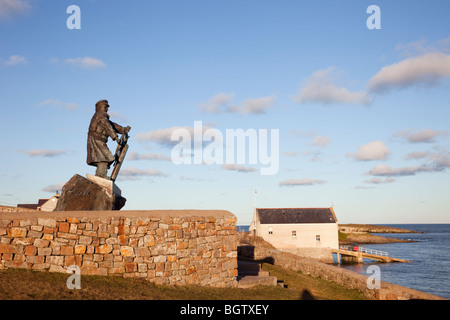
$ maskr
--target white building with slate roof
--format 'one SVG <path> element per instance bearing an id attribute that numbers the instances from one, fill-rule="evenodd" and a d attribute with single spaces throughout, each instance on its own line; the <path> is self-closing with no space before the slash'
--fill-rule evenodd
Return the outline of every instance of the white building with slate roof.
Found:
<path id="1" fill-rule="evenodd" d="M 254 215 L 249 230 L 251 234 L 261 237 L 276 248 L 285 251 L 290 251 L 296 253 L 303 252 L 301 255 L 314 256 L 326 254 L 328 260 L 328 253 L 330 248 L 338 249 L 338 222 L 336 216 L 332 207 L 328 208 L 255 208 Z"/>

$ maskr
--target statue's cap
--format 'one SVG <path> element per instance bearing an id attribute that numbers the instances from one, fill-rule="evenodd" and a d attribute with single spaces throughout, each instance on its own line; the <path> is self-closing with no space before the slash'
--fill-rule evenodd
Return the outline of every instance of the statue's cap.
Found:
<path id="1" fill-rule="evenodd" d="M 108 104 L 108 100 L 101 100 L 97 102 L 96 105 L 96 106 L 104 104 Z"/>
<path id="2" fill-rule="evenodd" d="M 101 105 L 107 104 L 106 105 L 110 104 L 108 102 L 108 100 L 102 100 L 98 101 L 95 105 L 97 111 L 98 109 Z"/>

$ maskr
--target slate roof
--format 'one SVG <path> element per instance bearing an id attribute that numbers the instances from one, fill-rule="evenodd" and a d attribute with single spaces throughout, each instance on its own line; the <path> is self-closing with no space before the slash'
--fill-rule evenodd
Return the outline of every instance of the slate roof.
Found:
<path id="1" fill-rule="evenodd" d="M 21 208 L 32 209 L 36 210 L 39 207 L 46 203 L 49 199 L 39 199 L 37 204 L 18 204 L 17 207 Z"/>
<path id="2" fill-rule="evenodd" d="M 36 210 L 38 206 L 38 204 L 18 204 L 17 207 L 20 208 L 31 209 Z"/>
<path id="3" fill-rule="evenodd" d="M 332 208 L 258 208 L 257 213 L 261 224 L 294 224 L 317 223 L 338 223 Z"/>

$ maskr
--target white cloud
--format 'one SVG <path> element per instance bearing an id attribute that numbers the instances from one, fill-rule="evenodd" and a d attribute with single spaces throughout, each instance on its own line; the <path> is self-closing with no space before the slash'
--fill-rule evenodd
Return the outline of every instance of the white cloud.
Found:
<path id="1" fill-rule="evenodd" d="M 303 178 L 301 179 L 291 179 L 285 180 L 279 183 L 279 186 L 311 186 L 317 184 L 322 184 L 326 183 L 326 181 L 318 179 Z"/>
<path id="2" fill-rule="evenodd" d="M 406 155 L 404 159 L 411 160 L 417 160 L 422 159 L 428 161 L 428 167 L 433 169 L 433 171 L 440 171 L 449 167 L 450 167 L 450 152 L 445 150 L 439 150 L 436 152 L 432 152 L 428 151 L 422 152 L 412 152 Z"/>
<path id="3" fill-rule="evenodd" d="M 406 88 L 419 85 L 420 86 L 432 86 L 437 84 L 439 79 L 447 77 L 450 77 L 450 55 L 439 52 L 430 52 L 417 57 L 408 58 L 397 63 L 383 67 L 376 75 L 371 78 L 368 84 L 369 89 L 374 92 L 384 92 L 394 88 Z"/>
<path id="4" fill-rule="evenodd" d="M 450 152 L 446 150 L 440 150 L 436 152 L 412 152 L 406 155 L 405 159 L 410 160 L 420 160 L 424 162 L 420 165 L 414 166 L 402 167 L 398 168 L 394 168 L 388 165 L 380 164 L 372 168 L 367 174 L 369 175 L 382 177 L 407 176 L 412 176 L 418 173 L 429 172 L 441 172 L 445 170 L 450 167 Z"/>
<path id="5" fill-rule="evenodd" d="M 150 169 L 140 169 L 132 167 L 131 167 L 121 170 L 119 176 L 121 180 L 138 180 L 142 177 L 144 176 L 157 177 L 164 177 L 168 175 L 166 174 L 153 168 L 149 170 Z"/>
<path id="6" fill-rule="evenodd" d="M 23 0 L 0 0 L 0 20 L 10 18 L 19 14 L 23 14 L 28 12 L 30 11 L 32 7 L 29 1 Z"/>
<path id="7" fill-rule="evenodd" d="M 381 160 L 386 160 L 391 153 L 391 152 L 382 141 L 377 140 L 366 144 L 362 146 L 360 146 L 357 154 L 347 153 L 347 157 L 351 157 L 358 161 Z"/>
<path id="8" fill-rule="evenodd" d="M 79 105 L 75 103 L 69 102 L 64 102 L 59 100 L 51 99 L 47 99 L 37 104 L 37 106 L 50 106 L 58 108 L 67 109 L 72 111 L 78 109 Z"/>
<path id="9" fill-rule="evenodd" d="M 442 171 L 444 168 L 439 168 L 435 166 L 431 166 L 423 165 L 409 167 L 393 168 L 388 165 L 380 164 L 372 168 L 368 173 L 369 175 L 378 176 L 384 176 L 388 177 L 397 176 L 411 176 L 421 172 L 429 172 Z"/>
<path id="10" fill-rule="evenodd" d="M 413 56 L 418 54 L 423 54 L 428 53 L 435 50 L 434 49 L 434 48 L 427 45 L 428 40 L 423 38 L 419 40 L 407 43 L 406 44 L 402 43 L 396 45 L 395 50 L 400 52 L 404 56 Z"/>
<path id="11" fill-rule="evenodd" d="M 395 179 L 390 177 L 386 177 L 385 179 L 377 178 L 373 178 L 369 180 L 364 181 L 365 183 L 372 184 L 376 184 L 391 183 L 395 181 Z"/>
<path id="12" fill-rule="evenodd" d="M 229 108 L 229 104 L 233 101 L 234 93 L 227 94 L 223 93 L 220 93 L 210 98 L 207 103 L 204 103 L 199 105 L 199 109 L 206 112 L 217 114 L 224 112 Z"/>
<path id="13" fill-rule="evenodd" d="M 95 58 L 87 57 L 83 57 L 85 58 L 70 58 L 65 60 L 65 62 L 72 65 L 86 69 L 94 69 L 105 68 L 106 64 L 102 61 Z"/>
<path id="14" fill-rule="evenodd" d="M 416 159 L 420 159 L 427 158 L 429 156 L 429 152 L 410 152 L 412 153 L 408 153 L 405 157 L 406 160 Z"/>
<path id="15" fill-rule="evenodd" d="M 288 157 L 294 157 L 298 155 L 299 154 L 295 151 L 286 151 L 282 153 L 284 154 L 283 155 L 287 156 Z"/>
<path id="16" fill-rule="evenodd" d="M 47 186 L 42 189 L 42 191 L 46 192 L 55 193 L 57 191 L 61 191 L 63 186 L 64 186 L 65 182 L 63 182 L 61 183 Z"/>
<path id="17" fill-rule="evenodd" d="M 244 115 L 251 114 L 262 114 L 266 113 L 267 109 L 271 107 L 276 99 L 276 96 L 269 96 L 265 97 L 248 99 L 243 102 L 241 106 L 232 106 L 227 110 L 232 113 L 239 113 Z"/>
<path id="18" fill-rule="evenodd" d="M 50 157 L 50 158 L 59 156 L 67 154 L 67 152 L 65 151 L 57 150 L 37 149 L 33 149 L 35 150 L 23 151 L 23 153 L 24 153 L 31 157 L 36 157 L 40 156 L 45 157 Z"/>
<path id="19" fill-rule="evenodd" d="M 361 186 L 357 186 L 352 189 L 359 190 L 369 190 L 375 188 L 373 187 Z"/>
<path id="20" fill-rule="evenodd" d="M 396 46 L 395 50 L 399 51 L 403 56 L 409 57 L 414 56 L 421 55 L 434 52 L 443 52 L 447 51 L 450 46 L 450 37 L 438 40 L 433 43 L 429 43 L 428 39 L 424 38 L 416 41 L 410 42 L 405 44 L 401 43 Z"/>
<path id="21" fill-rule="evenodd" d="M 312 131 L 307 132 L 296 129 L 291 129 L 293 130 L 289 130 L 289 134 L 300 137 L 305 138 L 309 138 L 314 136 L 316 132 Z"/>
<path id="22" fill-rule="evenodd" d="M 172 132 L 178 129 L 184 129 L 188 130 L 191 134 L 192 137 L 193 133 L 193 128 L 187 127 L 181 127 L 175 126 L 175 127 L 153 130 L 146 133 L 139 133 L 135 136 L 135 140 L 137 141 L 150 142 L 154 142 L 169 146 L 174 145 L 178 143 L 178 141 L 173 141 L 171 140 Z"/>
<path id="23" fill-rule="evenodd" d="M 272 95 L 272 96 L 248 99 L 243 101 L 241 105 L 233 105 L 234 93 L 224 94 L 226 93 L 220 93 L 210 98 L 207 103 L 203 103 L 198 106 L 201 111 L 217 114 L 222 113 L 239 113 L 244 115 L 253 114 L 262 114 L 266 113 L 267 109 L 271 107 L 276 99 L 276 97 Z"/>
<path id="24" fill-rule="evenodd" d="M 449 168 L 450 166 L 450 152 L 449 152 L 443 151 L 445 152 L 440 152 L 432 153 L 429 155 L 429 159 L 431 160 L 433 164 L 436 168 L 436 170 L 447 168 Z"/>
<path id="25" fill-rule="evenodd" d="M 319 157 L 323 154 L 319 151 L 312 151 L 309 150 L 302 152 L 302 155 L 311 157 L 308 159 L 312 162 L 320 162 L 323 160 Z"/>
<path id="26" fill-rule="evenodd" d="M 425 129 L 417 132 L 413 132 L 412 130 L 398 131 L 394 136 L 398 137 L 402 137 L 406 139 L 408 142 L 413 143 L 430 143 L 434 142 L 436 137 L 443 136 L 449 136 L 450 132 L 442 130 Z"/>
<path id="27" fill-rule="evenodd" d="M 15 66 L 21 64 L 27 64 L 28 62 L 26 58 L 18 55 L 11 55 L 8 60 L 4 60 L 0 59 L 3 65 L 8 66 Z"/>
<path id="28" fill-rule="evenodd" d="M 331 142 L 331 139 L 327 137 L 323 136 L 316 136 L 313 138 L 312 145 L 317 146 L 325 147 L 326 146 Z"/>
<path id="29" fill-rule="evenodd" d="M 225 164 L 221 166 L 221 167 L 226 170 L 242 172 L 253 172 L 257 170 L 254 168 L 242 166 L 234 164 Z"/>
<path id="30" fill-rule="evenodd" d="M 204 179 L 198 178 L 194 178 L 190 177 L 180 176 L 179 179 L 181 181 L 190 181 L 199 182 L 203 182 L 206 180 Z"/>
<path id="31" fill-rule="evenodd" d="M 135 160 L 154 160 L 169 161 L 172 159 L 169 157 L 159 153 L 139 154 L 139 153 L 135 151 L 131 151 L 127 157 L 127 159 L 132 161 Z"/>
<path id="32" fill-rule="evenodd" d="M 153 142 L 161 144 L 165 146 L 169 146 L 170 147 L 175 145 L 179 143 L 179 141 L 172 141 L 171 138 L 173 131 L 181 129 L 186 130 L 190 133 L 191 141 L 198 138 L 203 138 L 194 136 L 194 127 L 183 127 L 175 126 L 175 127 L 153 130 L 146 133 L 138 133 L 135 137 L 135 141 L 148 142 Z M 202 125 L 202 136 L 206 130 L 211 129 L 211 127 Z"/>
<path id="33" fill-rule="evenodd" d="M 117 111 L 113 111 L 109 110 L 108 113 L 109 114 L 111 118 L 116 119 L 122 122 L 128 122 L 129 120 L 128 118 L 119 112 Z"/>
<path id="34" fill-rule="evenodd" d="M 335 71 L 333 66 L 328 68 L 314 72 L 306 82 L 305 86 L 302 87 L 297 95 L 291 98 L 296 102 L 303 103 L 310 102 L 314 102 L 326 104 L 342 103 L 349 104 L 369 104 L 373 101 L 368 93 L 364 91 L 353 92 L 343 87 L 338 86 L 333 83 L 332 77 L 335 76 Z"/>
<path id="35" fill-rule="evenodd" d="M 318 135 L 313 131 L 306 132 L 295 129 L 289 131 L 290 134 L 303 138 L 312 138 L 312 145 L 315 146 L 325 147 L 328 146 L 331 141 L 329 137 Z"/>

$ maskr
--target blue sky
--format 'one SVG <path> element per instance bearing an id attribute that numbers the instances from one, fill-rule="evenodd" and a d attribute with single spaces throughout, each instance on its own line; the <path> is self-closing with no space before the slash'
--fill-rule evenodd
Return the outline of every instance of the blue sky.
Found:
<path id="1" fill-rule="evenodd" d="M 36 202 L 38 198 L 48 198 L 75 174 L 95 173 L 95 168 L 86 164 L 86 134 L 95 103 L 101 99 L 109 99 L 111 120 L 132 127 L 129 152 L 116 182 L 127 199 L 126 209 L 224 209 L 235 213 L 239 224 L 249 224 L 256 198 L 257 207 L 327 207 L 333 205 L 340 223 L 449 223 L 450 153 L 450 25 L 448 1 L 390 1 L 376 0 L 316 1 L 220 0 L 122 1 L 90 0 L 82 1 L 0 0 L 0 107 L 2 112 L 3 136 L 0 152 L 0 206 Z M 225 166 L 220 164 L 176 165 L 170 160 L 174 144 L 170 139 L 171 132 L 178 128 L 194 128 L 194 121 L 202 121 L 204 128 L 213 128 L 225 134 L 227 129 L 279 130 L 279 171 L 273 175 L 260 175 L 260 164 L 240 164 Z M 369 5 L 378 5 L 381 13 L 381 29 L 369 30 L 366 25 Z M 66 21 L 72 15 L 65 12 L 70 5 L 77 5 L 81 12 L 81 29 L 67 29 Z"/>

